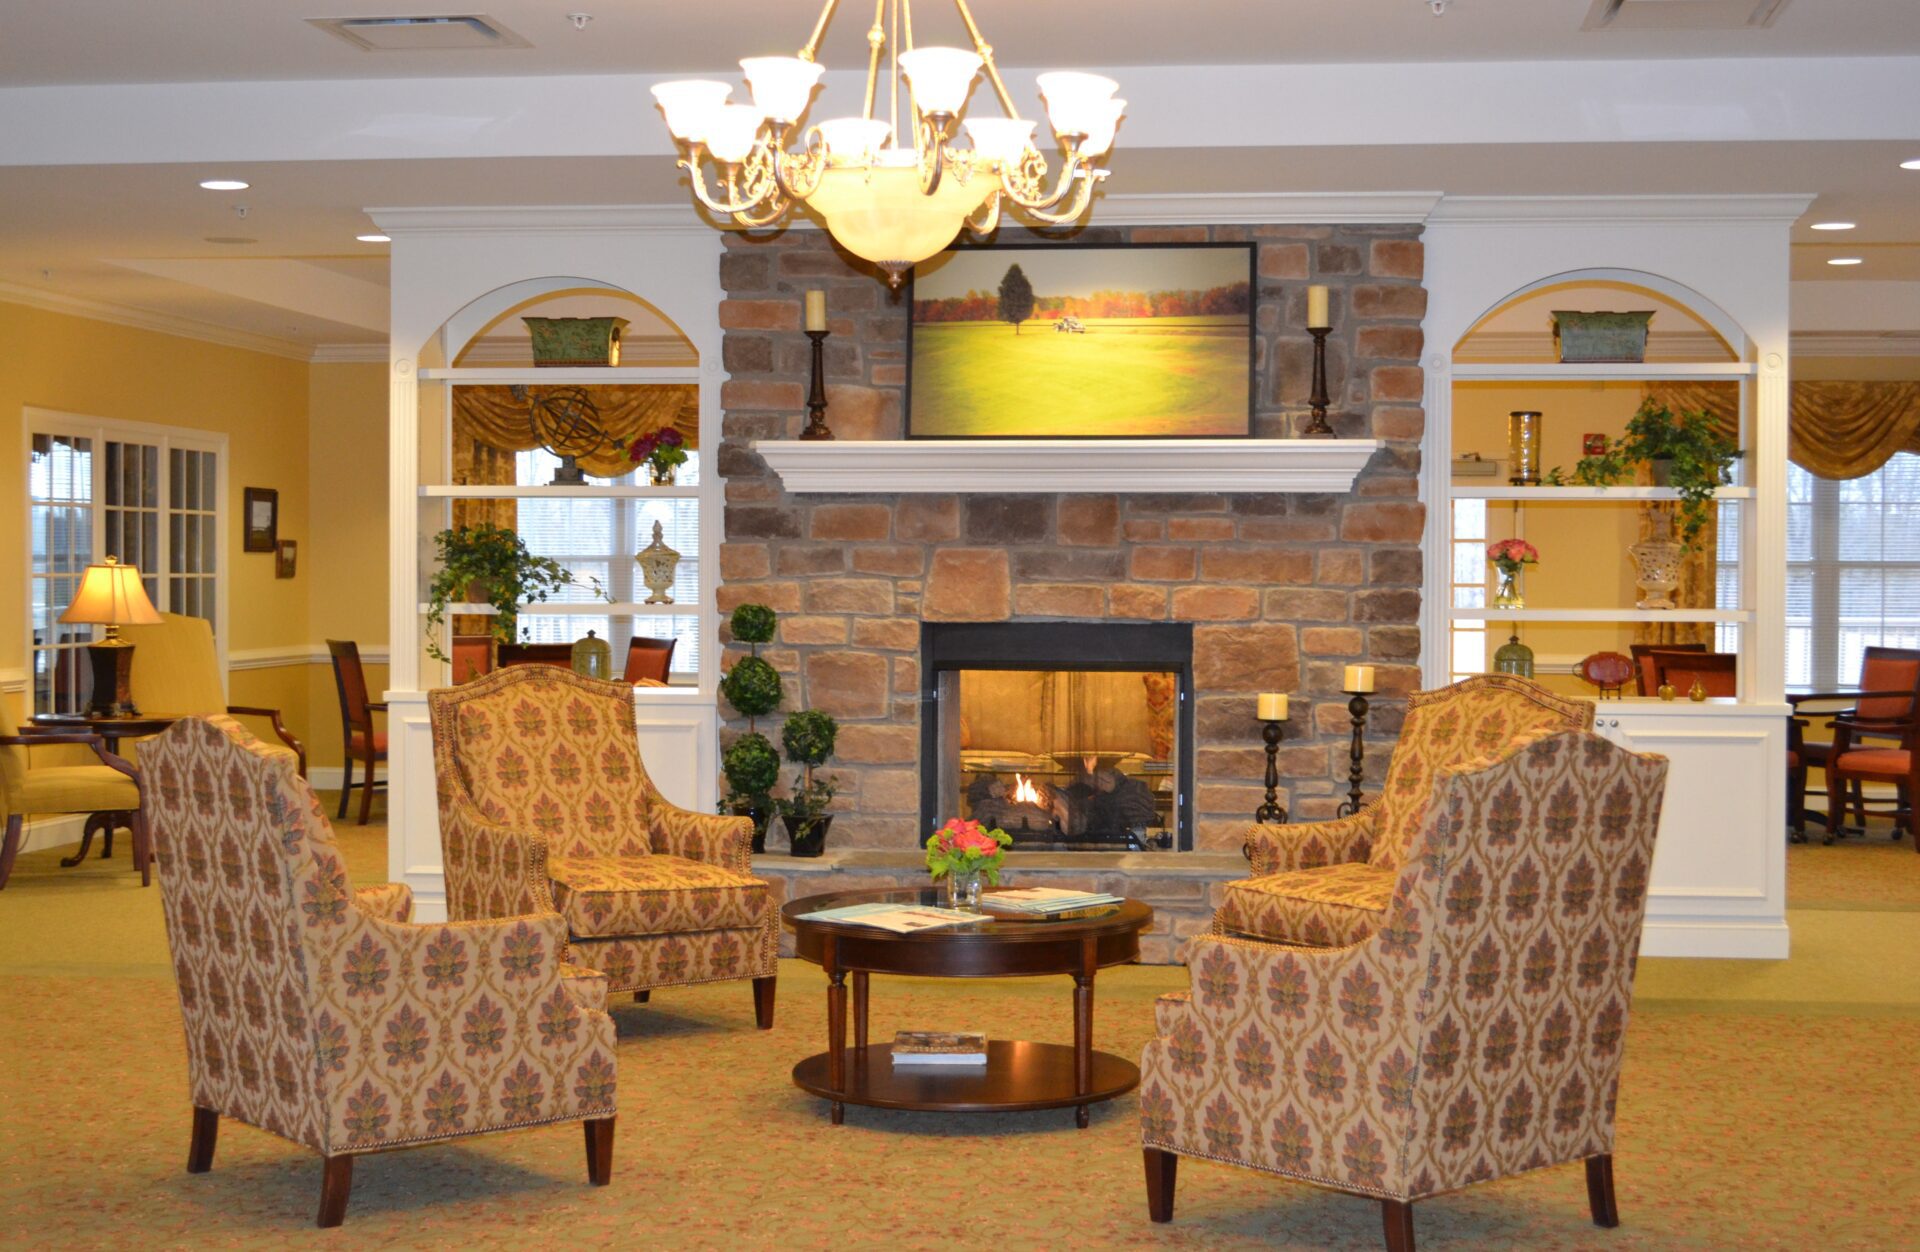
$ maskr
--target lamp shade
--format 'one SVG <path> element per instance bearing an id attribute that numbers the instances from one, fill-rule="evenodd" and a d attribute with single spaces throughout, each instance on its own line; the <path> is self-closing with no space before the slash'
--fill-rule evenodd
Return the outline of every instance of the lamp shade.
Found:
<path id="1" fill-rule="evenodd" d="M 737 164 L 746 160 L 758 139 L 758 133 L 764 121 L 764 114 L 753 106 L 737 104 L 723 104 L 709 113 L 705 143 L 716 159 L 729 164 Z"/>
<path id="2" fill-rule="evenodd" d="M 80 586 L 69 606 L 58 620 L 64 623 L 123 625 L 157 625 L 163 621 L 147 596 L 137 567 L 121 564 L 110 555 L 104 563 L 90 564 L 86 567 Z"/>
<path id="3" fill-rule="evenodd" d="M 963 123 L 977 157 L 1000 162 L 1010 168 L 1017 167 L 1031 144 L 1036 123 L 1022 119 L 992 118 L 969 119 Z"/>
<path id="4" fill-rule="evenodd" d="M 874 119 L 849 117 L 830 119 L 819 123 L 816 127 L 829 155 L 845 164 L 864 164 L 872 162 L 876 153 L 886 146 L 891 133 L 888 123 Z"/>
<path id="5" fill-rule="evenodd" d="M 804 112 L 825 69 L 824 65 L 794 57 L 757 57 L 744 59 L 740 62 L 752 94 L 754 106 L 762 110 L 769 119 L 777 123 L 791 123 Z"/>
<path id="6" fill-rule="evenodd" d="M 655 85 L 651 90 L 664 114 L 670 131 L 676 139 L 694 143 L 703 142 L 714 112 L 727 102 L 732 89 L 728 83 L 710 80 L 682 80 Z"/>
<path id="7" fill-rule="evenodd" d="M 976 52 L 946 47 L 921 47 L 899 54 L 899 64 L 922 113 L 956 115 L 964 105 L 974 80 L 984 61 Z"/>
<path id="8" fill-rule="evenodd" d="M 1057 135 L 1090 135 L 1107 120 L 1108 110 L 1105 106 L 1119 88 L 1117 82 L 1103 76 L 1073 71 L 1059 71 L 1038 75 L 1037 82 L 1048 109 L 1050 122 Z"/>

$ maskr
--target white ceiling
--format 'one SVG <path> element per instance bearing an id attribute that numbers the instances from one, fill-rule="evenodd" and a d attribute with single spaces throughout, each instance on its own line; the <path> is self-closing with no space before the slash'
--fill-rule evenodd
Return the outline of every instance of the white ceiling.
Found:
<path id="1" fill-rule="evenodd" d="M 729 67 L 742 55 L 792 52 L 805 40 L 819 11 L 815 0 L 703 0 L 700 4 L 626 0 L 476 0 L 472 6 L 405 0 L 0 0 L 0 85 L 21 85 L 689 71 Z M 1761 30 L 1580 31 L 1593 0 L 1450 0 L 1444 17 L 1433 17 L 1425 0 L 972 0 L 976 19 L 1010 65 L 1101 66 L 1791 56 L 1873 56 L 1920 48 L 1920 5 L 1913 0 L 1790 0 L 1773 25 Z M 525 48 L 415 53 L 362 51 L 306 22 L 313 17 L 434 15 L 485 13 L 531 45 Z M 821 52 L 836 67 L 864 63 L 864 32 L 871 10 L 860 0 L 843 0 Z M 915 35 L 922 44 L 964 41 L 956 10 L 944 0 L 924 0 L 916 9 Z M 575 31 L 565 15 L 576 10 L 594 15 L 584 31 Z"/>

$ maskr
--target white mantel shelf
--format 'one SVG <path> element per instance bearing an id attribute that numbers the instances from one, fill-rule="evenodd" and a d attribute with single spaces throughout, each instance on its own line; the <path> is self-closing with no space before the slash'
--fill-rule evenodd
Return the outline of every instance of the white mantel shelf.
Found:
<path id="1" fill-rule="evenodd" d="M 1215 440 L 1093 439 L 919 440 L 756 441 L 752 448 L 780 475 L 788 492 L 905 494 L 1171 492 L 1349 492 L 1357 475 L 1381 444 L 1372 439 L 1219 439 Z"/>

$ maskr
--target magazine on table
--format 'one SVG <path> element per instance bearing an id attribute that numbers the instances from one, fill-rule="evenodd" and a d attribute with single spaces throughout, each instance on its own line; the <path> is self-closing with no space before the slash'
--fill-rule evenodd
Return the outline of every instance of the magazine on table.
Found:
<path id="1" fill-rule="evenodd" d="M 988 1058 L 986 1039 L 982 1032 L 901 1031 L 896 1034 L 891 1050 L 892 1062 L 897 1065 L 985 1066 Z"/>
<path id="2" fill-rule="evenodd" d="M 1054 888 L 1034 887 L 995 891 L 984 894 L 981 900 L 981 908 L 1006 916 L 1058 920 L 1103 915 L 1117 910 L 1123 899 L 1110 894 Z"/>
<path id="3" fill-rule="evenodd" d="M 933 907 L 881 902 L 846 906 L 821 910 L 801 915 L 806 920 L 823 921 L 875 927 L 894 933 L 905 934 L 963 924 L 977 923 L 983 919 L 977 914 Z"/>

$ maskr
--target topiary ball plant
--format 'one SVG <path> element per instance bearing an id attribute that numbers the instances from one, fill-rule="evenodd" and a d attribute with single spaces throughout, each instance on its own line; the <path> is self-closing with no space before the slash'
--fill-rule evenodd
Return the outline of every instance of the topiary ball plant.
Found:
<path id="1" fill-rule="evenodd" d="M 767 661 L 752 656 L 740 659 L 719 682 L 719 691 L 739 713 L 750 719 L 775 711 L 782 699 L 783 687 L 780 675 Z"/>
<path id="2" fill-rule="evenodd" d="M 789 762 L 810 766 L 822 765 L 833 753 L 837 737 L 837 722 L 831 715 L 818 710 L 809 710 L 795 713 L 786 720 L 781 730 L 782 742 Z"/>
<path id="3" fill-rule="evenodd" d="M 735 795 L 744 798 L 760 797 L 769 792 L 778 780 L 779 756 L 770 740 L 758 732 L 749 732 L 736 738 L 723 755 L 723 771 Z"/>
<path id="4" fill-rule="evenodd" d="M 776 614 L 770 607 L 761 604 L 748 603 L 737 606 L 729 618 L 730 632 L 735 642 L 759 645 L 773 640 L 775 631 Z"/>

